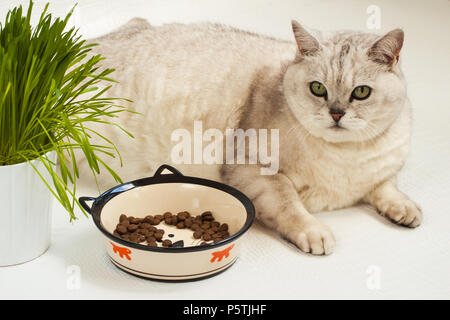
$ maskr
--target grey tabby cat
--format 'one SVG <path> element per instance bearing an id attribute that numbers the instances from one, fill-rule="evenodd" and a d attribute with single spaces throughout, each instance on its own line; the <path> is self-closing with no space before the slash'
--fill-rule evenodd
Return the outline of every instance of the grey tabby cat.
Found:
<path id="1" fill-rule="evenodd" d="M 107 57 L 103 65 L 117 69 L 113 76 L 121 82 L 108 91 L 110 96 L 124 96 L 133 100 L 129 107 L 145 116 L 122 115 L 118 122 L 136 135 L 136 139 L 131 141 L 114 131 L 103 132 L 115 142 L 124 156 L 125 167 L 113 162 L 112 167 L 126 180 L 147 176 L 163 163 L 171 163 L 171 133 L 178 128 L 193 129 L 194 120 L 202 121 L 204 129 L 249 128 L 279 129 L 279 172 L 273 175 L 260 175 L 260 165 L 188 165 L 174 165 L 187 174 L 222 180 L 238 188 L 253 200 L 260 221 L 279 232 L 303 251 L 318 255 L 331 253 L 335 247 L 335 239 L 329 228 L 311 214 L 315 212 L 346 207 L 361 202 L 369 203 L 383 215 L 398 224 L 416 228 L 422 221 L 420 207 L 396 187 L 396 175 L 405 162 L 409 146 L 411 127 L 411 110 L 399 61 L 404 35 L 402 30 L 396 29 L 383 36 L 356 32 L 312 33 L 293 20 L 292 25 L 296 42 L 283 41 L 215 24 L 172 24 L 154 28 L 143 19 L 134 19 L 114 33 L 92 40 L 100 45 L 93 50 Z M 113 181 L 103 180 L 104 185 L 112 185 Z"/>

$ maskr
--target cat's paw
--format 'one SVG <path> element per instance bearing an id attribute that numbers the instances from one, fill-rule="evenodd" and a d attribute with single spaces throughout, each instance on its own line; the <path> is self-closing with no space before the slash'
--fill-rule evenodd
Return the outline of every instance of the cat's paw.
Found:
<path id="1" fill-rule="evenodd" d="M 414 201 L 408 199 L 404 199 L 399 201 L 387 201 L 378 206 L 378 210 L 380 214 L 386 217 L 392 221 L 397 224 L 406 226 L 412 228 L 418 227 L 422 221 L 422 212 L 420 208 Z"/>
<path id="2" fill-rule="evenodd" d="M 302 251 L 306 253 L 310 253 L 314 255 L 326 255 L 330 254 L 334 251 L 335 245 L 335 239 L 333 234 L 329 228 L 325 225 L 318 221 L 307 223 L 298 233 L 297 231 L 294 237 L 294 242 Z"/>

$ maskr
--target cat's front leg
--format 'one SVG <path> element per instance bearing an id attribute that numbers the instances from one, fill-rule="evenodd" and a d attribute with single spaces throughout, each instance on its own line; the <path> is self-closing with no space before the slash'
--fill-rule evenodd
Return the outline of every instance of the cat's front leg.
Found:
<path id="1" fill-rule="evenodd" d="M 397 224 L 409 227 L 414 228 L 420 225 L 422 220 L 422 213 L 420 207 L 405 194 L 398 190 L 395 179 L 391 179 L 384 182 L 375 188 L 375 189 L 365 196 L 363 200 L 375 207 L 381 215 L 386 217 L 390 220 Z"/>
<path id="2" fill-rule="evenodd" d="M 335 239 L 333 234 L 328 227 L 310 214 L 303 205 L 292 183 L 284 174 L 269 175 L 260 175 L 259 169 L 240 166 L 232 167 L 227 165 L 228 169 L 223 170 L 224 176 L 224 180 L 228 182 L 241 190 L 251 198 L 255 206 L 256 210 L 257 218 L 269 227 L 277 230 L 284 237 L 292 242 L 304 252 L 316 255 L 322 255 L 332 253 L 335 247 Z"/>

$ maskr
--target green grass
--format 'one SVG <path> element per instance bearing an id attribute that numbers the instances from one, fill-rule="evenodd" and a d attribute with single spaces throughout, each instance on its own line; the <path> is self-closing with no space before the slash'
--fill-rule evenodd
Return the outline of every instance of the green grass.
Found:
<path id="1" fill-rule="evenodd" d="M 74 211 L 77 206 L 86 214 L 76 199 L 76 187 L 79 174 L 74 150 L 81 150 L 87 160 L 94 178 L 100 173 L 100 168 L 105 169 L 120 183 L 120 177 L 105 163 L 104 156 L 121 158 L 113 142 L 87 127 L 89 123 L 98 123 L 119 126 L 112 120 L 127 109 L 116 104 L 122 100 L 115 98 L 105 98 L 104 94 L 110 87 L 113 80 L 108 77 L 115 70 L 111 69 L 100 69 L 97 65 L 103 58 L 99 55 L 88 57 L 87 53 L 91 50 L 92 44 L 87 45 L 74 28 L 65 30 L 72 11 L 64 19 L 58 18 L 54 19 L 47 12 L 47 4 L 36 26 L 32 27 L 30 23 L 33 4 L 31 0 L 27 12 L 23 12 L 22 6 L 13 9 L 8 12 L 5 22 L 0 24 L 0 166 L 10 165 L 38 159 L 44 164 L 52 179 L 47 185 L 56 198 L 70 214 L 71 220 L 76 218 Z M 50 151 L 56 151 L 60 170 L 56 170 L 55 163 L 45 156 Z M 100 90 L 96 85 L 101 81 L 110 85 Z M 101 144 L 91 144 L 94 135 L 101 139 Z M 126 135 L 133 136 L 128 132 L 121 128 Z M 84 98 L 84 93 L 88 93 L 89 98 Z M 44 172 L 38 172 L 42 179 Z"/>

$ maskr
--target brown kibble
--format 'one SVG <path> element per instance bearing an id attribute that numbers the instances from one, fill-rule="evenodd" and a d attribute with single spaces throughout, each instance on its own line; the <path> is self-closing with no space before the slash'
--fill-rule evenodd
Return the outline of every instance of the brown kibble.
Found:
<path id="1" fill-rule="evenodd" d="M 153 247 L 157 247 L 158 245 L 156 241 L 149 241 L 151 242 L 148 241 L 147 245 Z"/>
<path id="2" fill-rule="evenodd" d="M 192 223 L 192 218 L 187 218 L 184 222 L 184 223 L 187 228 L 190 228 L 192 226 L 193 222 Z"/>
<path id="3" fill-rule="evenodd" d="M 129 219 L 130 223 L 134 224 L 138 224 L 142 222 L 143 219 L 139 218 L 133 218 L 131 219 L 131 218 Z"/>
<path id="4" fill-rule="evenodd" d="M 200 239 L 202 236 L 204 232 L 202 230 L 198 230 L 194 232 L 193 237 L 196 239 Z"/>
<path id="5" fill-rule="evenodd" d="M 184 212 L 179 212 L 178 214 L 177 212 L 177 217 L 178 221 L 184 221 L 186 218 L 186 216 Z"/>
<path id="6" fill-rule="evenodd" d="M 210 211 L 206 211 L 202 213 L 201 216 L 203 219 L 205 216 L 209 216 L 212 215 L 212 212 Z"/>
<path id="7" fill-rule="evenodd" d="M 170 212 L 165 212 L 163 215 L 164 218 L 168 218 L 172 216 L 172 213 Z"/>
<path id="8" fill-rule="evenodd" d="M 183 220 L 187 219 L 190 215 L 187 211 L 181 211 L 183 212 L 179 212 L 177 215 L 178 220 Z"/>
<path id="9" fill-rule="evenodd" d="M 182 222 L 177 223 L 176 227 L 179 229 L 184 229 L 185 227 L 185 226 L 184 222 L 180 221 Z"/>
<path id="10" fill-rule="evenodd" d="M 220 227 L 220 223 L 216 221 L 212 222 L 211 225 L 212 227 L 216 227 L 219 228 Z"/>
<path id="11" fill-rule="evenodd" d="M 206 241 L 210 241 L 212 239 L 211 235 L 207 234 L 209 233 L 204 233 L 202 237 L 202 239 Z"/>
<path id="12" fill-rule="evenodd" d="M 131 224 L 127 227 L 128 231 L 132 232 L 137 230 L 138 228 L 139 227 L 135 224 Z"/>
<path id="13" fill-rule="evenodd" d="M 201 228 L 204 229 L 209 229 L 211 225 L 210 224 L 209 222 L 204 222 L 203 224 L 202 222 Z"/>
<path id="14" fill-rule="evenodd" d="M 147 215 L 143 220 L 143 222 L 151 224 L 151 221 L 152 223 L 154 217 L 151 215 Z"/>
<path id="15" fill-rule="evenodd" d="M 144 222 L 140 224 L 140 227 L 144 229 L 150 229 L 151 225 L 150 223 Z"/>
<path id="16" fill-rule="evenodd" d="M 147 230 L 145 230 L 145 233 L 142 233 L 147 237 L 153 236 L 154 232 Z"/>
<path id="17" fill-rule="evenodd" d="M 195 223 L 193 224 L 192 224 L 190 228 L 195 231 L 199 229 L 201 229 L 199 224 Z"/>
<path id="18" fill-rule="evenodd" d="M 225 231 L 216 231 L 214 234 L 214 235 L 222 237 L 225 237 Z"/>
<path id="19" fill-rule="evenodd" d="M 148 230 L 144 229 L 139 229 L 136 231 L 138 234 L 145 235 L 146 234 Z"/>
<path id="20" fill-rule="evenodd" d="M 216 221 L 211 211 L 206 211 L 199 215 L 195 216 L 191 215 L 188 211 L 181 211 L 175 214 L 168 211 L 162 214 L 152 215 L 148 215 L 143 218 L 139 218 L 122 214 L 119 217 L 119 222 L 113 232 L 113 235 L 122 239 L 136 243 L 145 243 L 151 247 L 157 247 L 159 242 L 165 247 L 177 247 L 177 242 L 173 245 L 172 240 L 166 239 L 163 240 L 165 229 L 159 229 L 155 226 L 163 221 L 168 225 L 172 225 L 179 229 L 189 228 L 193 233 L 193 238 L 202 240 L 199 245 L 206 245 L 211 241 L 218 242 L 227 238 L 230 236 L 228 224 L 222 224 L 218 221 Z M 173 234 L 169 234 L 169 237 L 173 236 Z"/>
<path id="21" fill-rule="evenodd" d="M 202 223 L 202 219 L 201 216 L 197 216 L 195 217 L 194 218 L 194 223 L 201 224 Z"/>
<path id="22" fill-rule="evenodd" d="M 209 211 L 205 211 L 207 212 L 202 213 L 201 218 L 205 221 L 213 221 L 214 219 L 214 218 L 211 212 Z"/>
<path id="23" fill-rule="evenodd" d="M 164 247 L 168 247 L 172 246 L 172 241 L 167 239 L 162 241 L 162 246 Z"/>
<path id="24" fill-rule="evenodd" d="M 121 224 L 119 224 L 116 229 L 118 233 L 123 235 L 123 234 L 127 233 L 128 230 L 127 227 Z"/>
<path id="25" fill-rule="evenodd" d="M 129 240 L 133 242 L 138 242 L 139 235 L 138 237 L 138 235 L 133 233 L 132 235 L 131 233 Z"/>

